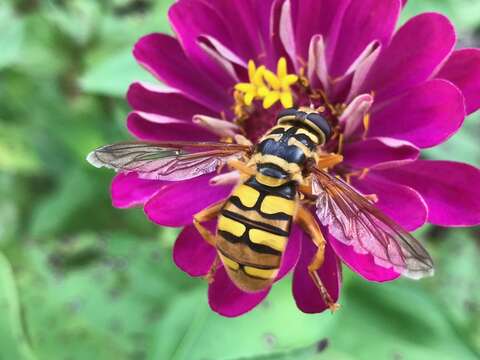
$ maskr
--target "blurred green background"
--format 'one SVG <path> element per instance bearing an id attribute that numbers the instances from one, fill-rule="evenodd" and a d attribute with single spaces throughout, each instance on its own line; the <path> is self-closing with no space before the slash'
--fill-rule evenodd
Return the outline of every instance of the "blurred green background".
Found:
<path id="1" fill-rule="evenodd" d="M 340 311 L 335 314 L 306 315 L 297 310 L 291 297 L 289 279 L 277 284 L 266 302 L 250 313 L 238 319 L 225 319 L 209 310 L 206 299 L 206 282 L 187 277 L 171 261 L 171 248 L 178 230 L 159 228 L 146 220 L 141 209 L 119 210 L 112 208 L 108 191 L 112 173 L 90 167 L 85 161 L 85 156 L 93 147 L 129 138 L 123 123 L 129 110 L 123 97 L 130 81 L 150 78 L 134 61 L 130 53 L 133 44 L 141 35 L 155 31 L 170 31 L 165 15 L 170 1 L 127 0 L 89 1 L 0 0 L 0 359 L 116 359 L 212 359 L 340 359 L 480 359 L 480 233 L 479 229 L 440 229 L 427 226 L 418 232 L 437 262 L 436 277 L 418 282 L 406 280 L 380 285 L 366 282 L 346 270 Z M 405 19 L 421 11 L 437 10 L 448 14 L 457 25 L 462 46 L 480 46 L 480 0 L 411 0 L 404 15 Z M 465 161 L 480 166 L 480 117 L 473 115 L 461 132 L 445 145 L 425 154 L 429 157 Z"/>

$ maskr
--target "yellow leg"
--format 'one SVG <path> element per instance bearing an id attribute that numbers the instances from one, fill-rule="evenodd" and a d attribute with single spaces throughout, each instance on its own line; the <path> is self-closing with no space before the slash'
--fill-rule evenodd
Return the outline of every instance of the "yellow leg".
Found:
<path id="1" fill-rule="evenodd" d="M 320 269 L 324 262 L 324 257 L 326 241 L 317 222 L 312 214 L 306 209 L 299 204 L 295 217 L 295 220 L 311 237 L 317 247 L 317 251 L 308 267 L 308 272 L 314 283 L 318 289 L 323 300 L 333 313 L 335 311 L 339 308 L 339 305 L 333 301 L 331 296 L 318 275 L 317 270 Z"/>
<path id="2" fill-rule="evenodd" d="M 227 164 L 228 164 L 229 168 L 232 169 L 239 171 L 240 173 L 246 175 L 253 176 L 257 173 L 256 172 L 254 168 L 250 167 L 245 163 L 241 161 L 237 160 L 229 160 Z"/>
<path id="3" fill-rule="evenodd" d="M 216 236 L 209 231 L 202 223 L 216 218 L 224 205 L 226 200 L 223 200 L 214 204 L 194 215 L 193 219 L 193 223 L 198 232 L 207 243 L 216 248 Z M 220 259 L 217 254 L 213 263 L 210 269 L 206 275 L 205 274 L 205 279 L 210 283 L 213 281 L 216 270 L 218 267 Z"/>
<path id="4" fill-rule="evenodd" d="M 324 169 L 333 167 L 343 161 L 343 156 L 339 154 L 323 154 L 319 156 L 319 159 L 316 165 L 318 169 Z"/>
<path id="5" fill-rule="evenodd" d="M 208 229 L 203 226 L 202 223 L 216 218 L 223 207 L 226 201 L 227 200 L 222 200 L 205 209 L 194 215 L 193 220 L 193 224 L 197 230 L 207 243 L 208 243 L 214 247 L 216 246 L 216 240 L 215 235 L 211 233 Z"/>
<path id="6" fill-rule="evenodd" d="M 310 178 L 307 178 L 304 184 L 299 184 L 297 188 L 298 192 L 299 192 L 308 198 L 316 198 L 316 196 L 314 196 L 312 186 L 312 182 Z"/>

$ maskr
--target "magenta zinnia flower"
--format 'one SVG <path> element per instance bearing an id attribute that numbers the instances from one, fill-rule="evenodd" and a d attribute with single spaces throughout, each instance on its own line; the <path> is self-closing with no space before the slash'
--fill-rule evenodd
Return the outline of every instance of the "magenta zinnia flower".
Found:
<path id="1" fill-rule="evenodd" d="M 378 207 L 408 230 L 415 230 L 427 222 L 442 226 L 472 226 L 480 223 L 480 171 L 472 166 L 456 162 L 420 160 L 420 150 L 442 144 L 462 126 L 465 116 L 480 108 L 480 49 L 454 50 L 456 38 L 453 26 L 447 18 L 437 13 L 425 13 L 415 17 L 395 31 L 402 4 L 400 0 L 213 0 L 180 0 L 170 8 L 169 18 L 176 35 L 150 34 L 139 40 L 134 49 L 134 58 L 169 88 L 139 83 L 132 84 L 128 92 L 128 100 L 133 109 L 127 120 L 128 129 L 138 139 L 152 141 L 218 141 L 220 137 L 240 131 L 254 142 L 275 123 L 275 113 L 286 107 L 312 104 L 326 107 L 337 133 L 327 145 L 328 151 L 342 153 L 345 161 L 331 170 L 365 194 L 376 194 Z M 130 173 L 117 175 L 112 184 L 113 204 L 117 207 L 143 206 L 149 219 L 162 226 L 184 227 L 174 246 L 174 262 L 191 276 L 206 276 L 217 253 L 200 236 L 192 225 L 193 214 L 230 195 L 232 186 L 211 186 L 210 181 L 215 174 L 178 182 L 144 180 Z M 358 253 L 323 230 L 328 242 L 325 262 L 318 273 L 334 300 L 338 300 L 341 278 L 340 260 L 367 280 L 380 282 L 396 279 L 400 274 L 375 263 L 371 255 Z M 311 240 L 298 228 L 294 226 L 277 280 L 293 269 L 293 295 L 299 308 L 309 314 L 327 309 L 306 270 L 315 250 Z M 211 309 L 225 316 L 237 316 L 253 308 L 267 296 L 268 290 L 258 293 L 245 293 L 235 287 L 223 269 L 219 267 L 208 292 Z M 229 126 L 206 117 L 221 119 L 231 122 Z M 209 226 L 215 232 L 215 222 Z"/>

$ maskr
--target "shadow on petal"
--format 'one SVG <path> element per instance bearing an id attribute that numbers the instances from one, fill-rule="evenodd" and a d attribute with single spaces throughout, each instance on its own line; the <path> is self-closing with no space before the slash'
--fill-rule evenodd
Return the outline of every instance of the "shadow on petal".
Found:
<path id="1" fill-rule="evenodd" d="M 299 259 L 301 251 L 301 243 L 303 234 L 303 230 L 299 227 L 293 224 L 292 228 L 285 252 L 283 256 L 282 263 L 279 272 L 275 281 L 278 281 L 290 272 L 297 263 Z"/>
<path id="2" fill-rule="evenodd" d="M 346 264 L 355 272 L 364 278 L 370 281 L 381 282 L 390 281 L 397 278 L 401 275 L 392 269 L 385 268 L 375 264 L 373 256 L 369 254 L 359 254 L 353 250 L 353 247 L 344 244 L 337 240 L 332 236 L 328 234 L 328 241 L 337 254 L 342 260 Z"/>
<path id="3" fill-rule="evenodd" d="M 268 295 L 270 288 L 256 293 L 247 293 L 238 289 L 229 278 L 223 266 L 217 269 L 214 280 L 210 285 L 208 291 L 208 298 L 211 309 L 221 315 L 228 317 L 234 317 L 239 316 L 251 310 L 259 304 Z"/>
<path id="4" fill-rule="evenodd" d="M 174 245 L 173 252 L 173 259 L 176 265 L 182 270 L 192 276 L 205 276 L 211 268 L 216 255 L 216 250 L 202 238 L 196 229 L 193 225 L 187 225 L 179 235 Z M 213 233 L 215 232 L 216 225 L 214 220 L 203 225 Z"/>
<path id="5" fill-rule="evenodd" d="M 319 313 L 329 308 L 323 300 L 317 288 L 309 275 L 307 268 L 314 256 L 316 251 L 316 247 L 308 235 L 303 232 L 302 241 L 302 249 L 300 258 L 294 272 L 293 283 L 293 295 L 298 308 L 305 313 Z M 331 246 L 327 243 L 325 250 L 325 261 L 321 268 L 317 271 L 324 285 L 335 303 L 338 300 L 341 283 L 341 266 L 336 255 Z"/>
<path id="6" fill-rule="evenodd" d="M 165 181 L 139 179 L 136 173 L 118 173 L 113 179 L 111 185 L 111 191 L 112 205 L 117 208 L 128 208 L 143 205 L 164 186 L 170 184 Z"/>

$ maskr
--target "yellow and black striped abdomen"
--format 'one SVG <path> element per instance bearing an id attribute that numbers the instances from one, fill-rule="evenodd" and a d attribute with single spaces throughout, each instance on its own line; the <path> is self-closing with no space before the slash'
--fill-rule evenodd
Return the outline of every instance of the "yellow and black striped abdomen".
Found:
<path id="1" fill-rule="evenodd" d="M 248 292 L 255 292 L 266 288 L 272 283 L 278 273 L 286 246 L 296 205 L 296 185 L 292 182 L 276 187 L 271 187 L 261 183 L 257 178 L 253 177 L 236 187 L 220 214 L 218 221 L 217 240 L 217 249 L 220 257 L 230 277 L 239 288 Z"/>

